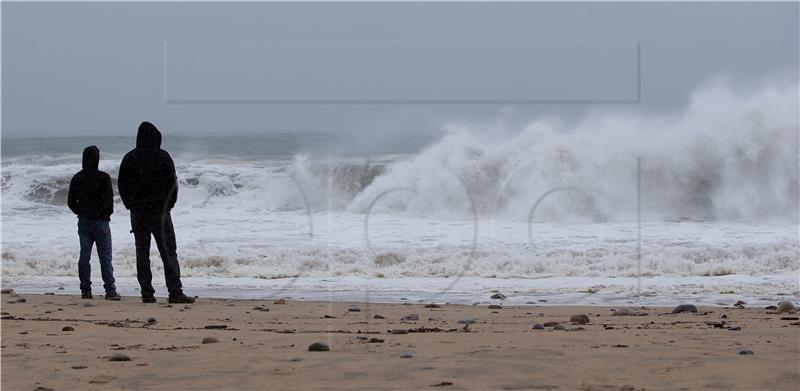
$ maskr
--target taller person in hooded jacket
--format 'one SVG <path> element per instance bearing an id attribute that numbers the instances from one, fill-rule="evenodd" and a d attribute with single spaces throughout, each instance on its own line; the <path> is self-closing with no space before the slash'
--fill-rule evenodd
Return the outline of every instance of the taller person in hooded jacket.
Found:
<path id="1" fill-rule="evenodd" d="M 176 250 L 176 239 L 170 211 L 176 203 L 178 190 L 176 173 L 173 161 L 169 153 L 160 148 L 162 137 L 158 129 L 151 122 L 142 122 L 138 129 L 136 148 L 127 153 L 122 160 L 119 172 L 118 187 L 124 206 L 130 210 L 132 231 L 135 237 L 137 277 L 141 289 L 142 301 L 146 303 L 156 303 L 149 258 L 151 237 L 155 238 L 157 248 L 162 259 L 170 303 L 193 303 L 196 299 L 186 296 L 183 292 Z"/>
<path id="2" fill-rule="evenodd" d="M 112 243 L 109 223 L 110 217 L 113 212 L 113 192 L 111 180 L 108 174 L 99 170 L 99 149 L 93 145 L 84 149 L 82 160 L 82 170 L 75 174 L 71 180 L 68 195 L 68 206 L 78 217 L 78 231 L 80 246 L 80 252 L 78 266 L 81 292 L 84 299 L 92 299 L 90 258 L 93 245 L 96 244 L 106 294 L 105 299 L 119 301 L 120 297 L 116 291 L 112 263 Z"/>

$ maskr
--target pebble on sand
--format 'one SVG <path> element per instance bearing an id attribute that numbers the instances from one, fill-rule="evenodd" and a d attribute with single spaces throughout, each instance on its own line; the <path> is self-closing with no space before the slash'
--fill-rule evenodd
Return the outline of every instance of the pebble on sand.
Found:
<path id="1" fill-rule="evenodd" d="M 414 356 L 415 355 L 411 352 L 404 352 L 401 356 L 401 358 L 413 358 Z"/>
<path id="2" fill-rule="evenodd" d="M 375 314 L 373 318 L 376 319 L 385 319 L 385 317 L 379 314 Z"/>
<path id="3" fill-rule="evenodd" d="M 468 325 L 476 323 L 476 320 L 473 318 L 465 318 L 460 320 L 456 323 Z"/>
<path id="4" fill-rule="evenodd" d="M 573 324 L 577 324 L 584 325 L 589 323 L 590 319 L 587 315 L 583 314 L 577 314 L 579 315 L 574 315 L 570 317 L 570 322 Z"/>
<path id="5" fill-rule="evenodd" d="M 317 342 L 313 343 L 309 346 L 308 351 L 320 351 L 318 352 L 325 351 L 329 351 L 330 349 L 328 345 L 324 343 L 320 342 Z"/>
<path id="6" fill-rule="evenodd" d="M 488 306 L 489 309 L 502 309 L 502 306 L 501 305 L 493 304 Z"/>
<path id="7" fill-rule="evenodd" d="M 14 292 L 15 292 L 13 288 L 3 288 L 0 291 L 1 294 L 14 294 Z"/>
<path id="8" fill-rule="evenodd" d="M 423 307 L 425 308 L 441 308 L 441 306 L 437 304 L 435 304 L 431 303 L 433 304 L 428 304 Z"/>
<path id="9" fill-rule="evenodd" d="M 545 328 L 543 324 L 538 324 L 533 325 L 532 329 L 537 330 L 544 330 Z"/>
<path id="10" fill-rule="evenodd" d="M 784 302 L 779 302 L 776 309 L 780 312 L 783 313 L 789 312 L 795 309 L 795 307 L 791 302 L 787 301 L 782 301 Z"/>
<path id="11" fill-rule="evenodd" d="M 204 339 L 203 337 L 202 344 L 218 343 L 219 342 L 217 338 L 213 337 L 205 337 Z"/>
<path id="12" fill-rule="evenodd" d="M 689 304 L 682 304 L 684 305 L 679 305 L 673 309 L 672 313 L 675 314 L 686 312 L 688 312 L 697 313 L 698 311 L 696 307 L 696 306 Z"/>
<path id="13" fill-rule="evenodd" d="M 494 293 L 490 298 L 492 299 L 505 300 L 507 297 L 504 295 L 500 293 Z"/>
<path id="14" fill-rule="evenodd" d="M 748 349 L 743 349 L 745 350 L 741 350 L 737 353 L 740 355 L 753 355 L 754 353 L 753 351 Z"/>
<path id="15" fill-rule="evenodd" d="M 70 331 L 74 331 L 75 329 L 71 326 L 64 326 L 62 329 L 62 331 L 68 332 Z"/>
<path id="16" fill-rule="evenodd" d="M 564 331 L 566 330 L 565 326 L 563 324 L 559 324 L 555 326 L 554 325 L 553 330 L 557 330 Z"/>
<path id="17" fill-rule="evenodd" d="M 25 303 L 27 300 L 23 297 L 21 297 L 17 299 L 17 302 L 20 303 Z"/>
<path id="18" fill-rule="evenodd" d="M 350 312 L 361 312 L 361 309 L 357 306 L 353 305 L 355 306 L 351 306 L 348 310 Z"/>
<path id="19" fill-rule="evenodd" d="M 545 327 L 553 327 L 558 325 L 561 323 L 552 321 L 551 322 L 547 322 L 542 325 Z"/>
<path id="20" fill-rule="evenodd" d="M 418 314 L 410 314 L 405 316 L 400 320 L 405 321 L 418 321 L 419 319 L 419 318 Z"/>
<path id="21" fill-rule="evenodd" d="M 112 354 L 112 355 L 109 359 L 109 361 L 119 362 L 124 361 L 131 361 L 130 357 L 125 354 L 117 352 Z"/>
<path id="22" fill-rule="evenodd" d="M 157 321 L 154 317 L 150 317 L 147 319 L 147 323 L 149 324 L 153 324 L 157 323 Z"/>

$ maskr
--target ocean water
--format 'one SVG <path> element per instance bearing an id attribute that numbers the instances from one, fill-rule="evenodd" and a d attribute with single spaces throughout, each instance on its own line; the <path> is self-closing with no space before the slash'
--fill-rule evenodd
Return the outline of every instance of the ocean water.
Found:
<path id="1" fill-rule="evenodd" d="M 510 295 L 512 303 L 621 303 L 664 304 L 687 301 L 726 305 L 741 299 L 753 303 L 800 299 L 798 124 L 798 91 L 793 86 L 769 86 L 746 95 L 715 87 L 697 91 L 684 111 L 664 114 L 594 114 L 571 126 L 555 121 L 535 120 L 525 126 L 450 124 L 439 134 L 426 136 L 287 133 L 229 137 L 173 136 L 165 129 L 163 148 L 173 154 L 181 188 L 173 216 L 186 292 L 207 296 L 264 297 L 374 301 L 429 300 L 469 303 L 484 301 L 495 289 Z M 132 137 L 2 138 L 2 279 L 21 291 L 40 292 L 60 288 L 77 293 L 77 220 L 65 206 L 69 180 L 80 168 L 81 148 L 93 143 L 101 148 L 101 167 L 115 182 L 121 156 L 135 145 Z M 122 293 L 136 295 L 135 258 L 128 214 L 117 197 L 112 222 L 115 273 Z M 163 294 L 160 260 L 154 248 L 152 252 L 156 288 Z M 93 275 L 96 289 L 102 285 L 95 257 Z"/>

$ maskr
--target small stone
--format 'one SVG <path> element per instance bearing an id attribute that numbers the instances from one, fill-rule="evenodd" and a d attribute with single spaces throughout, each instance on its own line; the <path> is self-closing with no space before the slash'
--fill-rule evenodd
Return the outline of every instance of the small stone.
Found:
<path id="1" fill-rule="evenodd" d="M 205 337 L 204 339 L 203 337 L 202 344 L 218 343 L 219 342 L 217 338 L 213 337 Z"/>
<path id="2" fill-rule="evenodd" d="M 408 332 L 407 330 L 403 329 L 394 329 L 389 333 L 394 334 L 407 334 Z"/>
<path id="3" fill-rule="evenodd" d="M 270 310 L 266 308 L 261 306 L 257 306 L 253 307 L 253 310 L 258 311 L 268 311 Z"/>
<path id="4" fill-rule="evenodd" d="M 746 302 L 742 301 L 743 300 L 738 300 L 734 305 L 735 307 L 740 308 L 744 308 Z"/>
<path id="5" fill-rule="evenodd" d="M 776 309 L 780 312 L 783 313 L 789 312 L 795 309 L 795 307 L 791 302 L 787 301 L 782 301 L 784 302 L 779 302 Z"/>
<path id="6" fill-rule="evenodd" d="M 538 323 L 531 327 L 535 330 L 544 330 L 545 328 L 546 327 L 542 324 L 538 324 Z"/>
<path id="7" fill-rule="evenodd" d="M 751 350 L 747 349 L 743 349 L 738 352 L 739 355 L 752 355 L 755 353 Z"/>
<path id="8" fill-rule="evenodd" d="M 59 285 L 58 290 L 64 290 L 66 289 L 62 286 L 60 286 Z"/>
<path id="9" fill-rule="evenodd" d="M 14 292 L 15 292 L 13 288 L 2 288 L 2 290 L 0 290 L 0 294 L 14 294 Z"/>
<path id="10" fill-rule="evenodd" d="M 227 325 L 207 325 L 206 324 L 205 329 L 226 329 L 227 327 Z"/>
<path id="11" fill-rule="evenodd" d="M 361 309 L 357 306 L 352 306 L 347 310 L 350 312 L 361 312 Z"/>
<path id="12" fill-rule="evenodd" d="M 376 338 L 372 337 L 374 338 L 370 338 L 368 342 L 371 343 L 383 343 L 384 341 L 384 339 Z"/>
<path id="13" fill-rule="evenodd" d="M 577 314 L 579 315 L 574 315 L 570 317 L 570 322 L 573 324 L 577 324 L 584 325 L 589 323 L 590 319 L 587 315 L 583 314 Z"/>
<path id="14" fill-rule="evenodd" d="M 157 321 L 154 317 L 150 317 L 147 319 L 147 323 L 149 324 L 153 324 L 157 323 Z"/>
<path id="15" fill-rule="evenodd" d="M 84 303 L 84 307 L 92 307 L 96 306 L 91 302 L 87 301 Z"/>
<path id="16" fill-rule="evenodd" d="M 286 304 L 286 300 L 284 298 L 280 298 L 276 300 L 275 299 L 274 304 L 276 304 L 281 305 Z"/>
<path id="17" fill-rule="evenodd" d="M 437 304 L 428 304 L 423 308 L 441 308 L 441 306 Z"/>
<path id="18" fill-rule="evenodd" d="M 740 331 L 741 329 L 741 327 L 739 326 L 735 326 L 733 327 L 729 327 L 729 330 L 732 331 Z"/>
<path id="19" fill-rule="evenodd" d="M 675 314 L 686 312 L 688 312 L 697 313 L 698 311 L 696 307 L 696 306 L 689 304 L 682 304 L 684 305 L 679 305 L 673 309 L 672 313 Z"/>
<path id="20" fill-rule="evenodd" d="M 24 303 L 26 302 L 26 298 L 22 297 L 21 297 L 17 299 L 17 303 Z"/>
<path id="21" fill-rule="evenodd" d="M 501 305 L 493 304 L 488 306 L 489 309 L 502 309 L 502 306 Z"/>
<path id="22" fill-rule="evenodd" d="M 405 316 L 400 320 L 405 321 L 418 321 L 419 319 L 419 318 L 418 314 L 410 314 Z"/>
<path id="23" fill-rule="evenodd" d="M 113 353 L 109 360 L 110 361 L 118 362 L 125 361 L 131 361 L 130 357 L 125 354 L 118 352 L 114 353 Z"/>
<path id="24" fill-rule="evenodd" d="M 447 381 L 442 381 L 442 382 L 432 385 L 432 387 L 439 387 L 450 386 L 454 384 L 453 382 Z"/>
<path id="25" fill-rule="evenodd" d="M 62 331 L 68 332 L 76 330 L 71 326 L 64 326 L 62 329 Z"/>
<path id="26" fill-rule="evenodd" d="M 566 330 L 565 326 L 563 324 L 559 324 L 555 326 L 554 325 L 553 330 L 557 330 L 564 331 Z"/>
<path id="27" fill-rule="evenodd" d="M 324 343 L 320 342 L 315 342 L 309 346 L 308 351 L 316 351 L 320 352 L 325 351 L 329 351 L 330 349 L 328 345 Z"/>
<path id="28" fill-rule="evenodd" d="M 87 367 L 88 366 L 80 365 L 76 365 L 74 366 L 69 367 L 72 369 L 86 369 Z"/>
<path id="29" fill-rule="evenodd" d="M 93 384 L 106 384 L 116 379 L 116 377 L 107 375 L 100 375 L 94 377 L 88 381 L 88 383 Z"/>
<path id="30" fill-rule="evenodd" d="M 379 314 L 376 314 L 372 317 L 375 319 L 385 319 L 385 317 Z"/>
<path id="31" fill-rule="evenodd" d="M 508 298 L 504 295 L 500 293 L 495 293 L 489 298 L 493 299 L 504 300 Z"/>
<path id="32" fill-rule="evenodd" d="M 329 319 L 334 319 L 337 317 L 330 315 L 326 315 L 328 314 L 324 315 L 324 318 Z"/>
<path id="33" fill-rule="evenodd" d="M 624 308 L 624 307 L 619 309 L 613 310 L 612 315 L 613 316 L 628 316 L 635 315 L 634 311 L 633 311 L 629 308 Z"/>
<path id="34" fill-rule="evenodd" d="M 552 321 L 551 322 L 547 322 L 543 324 L 543 326 L 548 327 L 553 327 L 558 325 L 561 323 Z"/>
<path id="35" fill-rule="evenodd" d="M 468 325 L 476 323 L 476 320 L 473 318 L 465 318 L 460 320 L 456 323 Z"/>
<path id="36" fill-rule="evenodd" d="M 411 352 L 404 352 L 401 356 L 401 358 L 413 358 L 414 356 L 415 355 Z"/>

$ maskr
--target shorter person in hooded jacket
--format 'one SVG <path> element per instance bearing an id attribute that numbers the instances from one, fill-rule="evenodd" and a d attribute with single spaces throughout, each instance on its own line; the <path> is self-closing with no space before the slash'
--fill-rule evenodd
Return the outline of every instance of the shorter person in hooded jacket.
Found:
<path id="1" fill-rule="evenodd" d="M 138 129 L 136 148 L 125 155 L 120 166 L 118 184 L 119 192 L 124 205 L 130 211 L 132 232 L 135 238 L 137 278 L 141 288 L 142 302 L 147 303 L 156 303 L 149 260 L 151 236 L 155 239 L 157 248 L 162 259 L 170 303 L 193 303 L 196 299 L 186 296 L 183 292 L 176 250 L 176 239 L 170 211 L 175 205 L 178 190 L 175 167 L 170 154 L 160 148 L 162 137 L 158 129 L 151 122 L 142 122 Z"/>
<path id="2" fill-rule="evenodd" d="M 90 258 L 93 245 L 97 244 L 97 251 L 100 262 L 101 272 L 107 300 L 121 300 L 116 290 L 112 262 L 112 242 L 109 224 L 110 217 L 113 212 L 113 193 L 111 180 L 108 174 L 98 169 L 99 163 L 99 149 L 95 146 L 89 146 L 83 150 L 82 164 L 83 169 L 73 176 L 70 183 L 68 198 L 68 206 L 78 217 L 78 231 L 80 246 L 80 252 L 78 264 L 81 294 L 84 299 L 92 299 L 91 282 L 91 271 Z"/>

